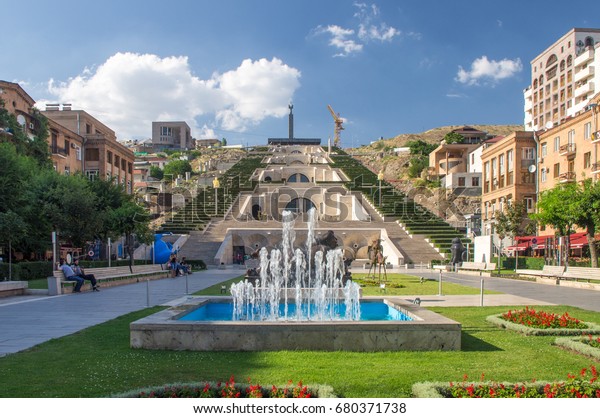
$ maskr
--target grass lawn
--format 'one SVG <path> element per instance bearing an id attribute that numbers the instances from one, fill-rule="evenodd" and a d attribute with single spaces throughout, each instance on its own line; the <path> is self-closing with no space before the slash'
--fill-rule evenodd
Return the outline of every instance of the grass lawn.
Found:
<path id="1" fill-rule="evenodd" d="M 467 374 L 470 380 L 478 380 L 483 373 L 486 380 L 505 381 L 564 380 L 568 373 L 577 373 L 594 362 L 588 358 L 567 351 L 553 345 L 554 337 L 537 336 L 531 337 L 498 328 L 484 320 L 488 316 L 521 307 L 502 307 L 430 308 L 432 310 L 462 323 L 462 350 L 457 352 L 384 352 L 368 353 L 300 351 L 258 352 L 189 352 L 134 350 L 129 347 L 129 323 L 164 308 L 155 307 L 132 313 L 68 336 L 46 342 L 26 351 L 0 358 L 0 397 L 100 397 L 140 387 L 192 381 L 226 381 L 233 375 L 236 380 L 269 385 L 285 386 L 288 381 L 329 385 L 342 397 L 411 397 L 411 384 L 424 381 L 457 382 Z M 538 309 L 561 314 L 565 312 L 578 319 L 600 324 L 600 313 L 563 306 L 545 306 Z M 428 294 L 437 294 L 437 282 L 420 283 L 419 278 L 399 277 L 394 279 L 406 286 L 397 288 L 402 294 L 421 294 L 416 291 L 432 284 Z M 467 290 L 463 286 L 451 287 L 448 282 L 444 286 L 444 293 L 464 294 Z M 200 293 L 220 294 L 221 283 Z M 379 285 L 364 288 L 365 294 L 373 290 L 379 292 Z"/>
<path id="2" fill-rule="evenodd" d="M 1 397 L 101 397 L 139 387 L 170 383 L 211 380 L 226 381 L 232 374 L 238 382 L 250 378 L 253 383 L 285 385 L 288 381 L 330 385 L 342 397 L 410 397 L 411 384 L 421 381 L 460 381 L 466 373 L 472 381 L 484 374 L 486 379 L 501 381 L 564 380 L 568 373 L 577 373 L 594 362 L 588 358 L 571 353 L 552 345 L 555 337 L 530 337 L 495 327 L 484 320 L 486 316 L 517 307 L 502 307 L 436 308 L 431 309 L 463 324 L 462 350 L 457 352 L 383 352 L 373 353 L 293 351 L 265 352 L 187 352 L 136 350 L 129 348 L 129 323 L 162 308 L 155 307 L 129 314 L 71 335 L 44 343 L 29 350 L 0 358 Z M 561 314 L 568 310 L 570 315 L 586 321 L 600 323 L 600 314 L 563 306 L 539 308 Z"/>

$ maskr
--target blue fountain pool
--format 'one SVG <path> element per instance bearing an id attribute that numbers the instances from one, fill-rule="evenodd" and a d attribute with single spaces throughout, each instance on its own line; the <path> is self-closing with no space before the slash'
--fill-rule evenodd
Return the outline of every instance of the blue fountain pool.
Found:
<path id="1" fill-rule="evenodd" d="M 414 320 L 410 316 L 380 300 L 368 301 L 370 300 L 360 300 L 360 321 L 410 321 Z M 222 302 L 211 302 L 204 304 L 181 317 L 177 320 L 184 321 L 233 321 L 233 303 L 230 301 Z M 335 316 L 337 320 L 345 320 L 345 305 L 336 306 L 337 311 Z M 296 319 L 296 305 L 293 303 L 289 303 L 287 317 L 291 320 Z M 303 303 L 302 308 L 302 318 L 308 318 L 308 313 L 309 305 Z M 279 306 L 279 318 L 284 317 L 285 304 L 281 303 Z M 311 312 L 315 311 L 314 307 Z M 318 320 L 316 317 L 312 319 Z M 259 321 L 259 319 L 254 320 Z"/>

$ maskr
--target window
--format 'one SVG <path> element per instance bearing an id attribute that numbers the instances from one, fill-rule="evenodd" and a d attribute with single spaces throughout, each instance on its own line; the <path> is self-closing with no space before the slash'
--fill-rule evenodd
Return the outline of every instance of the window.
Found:
<path id="1" fill-rule="evenodd" d="M 70 141 L 66 140 L 65 141 L 65 155 L 70 155 L 70 145 L 71 147 Z"/>
<path id="2" fill-rule="evenodd" d="M 499 158 L 499 171 L 500 175 L 503 175 L 505 172 L 504 155 L 500 155 Z"/>
<path id="3" fill-rule="evenodd" d="M 479 177 L 472 177 L 471 182 L 472 183 L 471 186 L 474 187 L 480 187 L 480 184 Z"/>
<path id="4" fill-rule="evenodd" d="M 507 150 L 507 164 L 508 172 L 512 172 L 513 170 L 514 165 L 513 150 L 509 150 L 508 152 Z"/>
<path id="5" fill-rule="evenodd" d="M 85 128 L 86 135 L 87 134 L 91 134 L 92 130 L 92 126 L 90 124 L 86 123 Z"/>
<path id="6" fill-rule="evenodd" d="M 591 166 L 591 151 L 586 153 L 585 153 L 583 157 L 583 162 L 584 168 L 590 168 Z"/>
<path id="7" fill-rule="evenodd" d="M 522 159 L 529 160 L 533 160 L 535 157 L 535 149 L 531 147 L 524 147 L 522 150 Z"/>
<path id="8" fill-rule="evenodd" d="M 554 140 L 554 152 L 558 152 L 560 149 L 560 137 L 555 137 Z"/>
<path id="9" fill-rule="evenodd" d="M 466 185 L 466 181 L 465 177 L 461 176 L 459 177 L 458 178 L 458 186 L 461 187 L 465 187 Z"/>
<path id="10" fill-rule="evenodd" d="M 86 148 L 85 151 L 85 160 L 88 161 L 99 161 L 99 149 L 97 148 Z"/>
<path id="11" fill-rule="evenodd" d="M 113 156 L 112 152 L 108 151 L 107 152 L 107 162 L 110 164 L 114 163 L 113 162 Z"/>
<path id="12" fill-rule="evenodd" d="M 542 168 L 541 171 L 541 182 L 543 183 L 547 181 L 547 173 L 546 168 Z"/>
<path id="13" fill-rule="evenodd" d="M 76 146 L 75 150 L 76 156 L 76 160 L 81 161 L 82 157 L 82 151 L 80 147 L 78 146 Z"/>
<path id="14" fill-rule="evenodd" d="M 91 181 L 95 180 L 98 176 L 99 172 L 98 170 L 86 170 L 85 173 L 86 177 Z"/>
<path id="15" fill-rule="evenodd" d="M 553 174 L 554 178 L 558 178 L 560 175 L 560 163 L 556 163 L 555 165 L 554 163 L 554 172 Z"/>
<path id="16" fill-rule="evenodd" d="M 568 144 L 573 144 L 575 141 L 575 131 L 576 130 L 572 129 L 568 131 Z"/>
<path id="17" fill-rule="evenodd" d="M 586 140 L 590 140 L 592 131 L 591 122 L 587 122 L 584 126 L 584 139 Z"/>
<path id="18" fill-rule="evenodd" d="M 532 197 L 525 197 L 524 199 L 527 211 L 529 213 L 533 212 L 534 208 L 534 198 Z"/>
<path id="19" fill-rule="evenodd" d="M 541 157 L 545 157 L 547 154 L 547 143 L 543 143 L 542 145 L 541 143 Z"/>
<path id="20" fill-rule="evenodd" d="M 161 126 L 161 136 L 172 136 L 172 128 L 170 127 L 165 126 Z"/>

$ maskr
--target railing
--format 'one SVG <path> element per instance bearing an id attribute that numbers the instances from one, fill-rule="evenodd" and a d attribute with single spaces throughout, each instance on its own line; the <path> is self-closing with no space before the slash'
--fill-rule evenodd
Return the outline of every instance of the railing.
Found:
<path id="1" fill-rule="evenodd" d="M 559 181 L 562 182 L 571 182 L 575 181 L 576 177 L 576 173 L 574 172 L 568 171 L 570 172 L 566 172 L 559 175 Z"/>
<path id="2" fill-rule="evenodd" d="M 574 154 L 576 151 L 576 144 L 574 143 L 569 143 L 560 146 L 559 153 L 561 155 L 567 155 Z"/>

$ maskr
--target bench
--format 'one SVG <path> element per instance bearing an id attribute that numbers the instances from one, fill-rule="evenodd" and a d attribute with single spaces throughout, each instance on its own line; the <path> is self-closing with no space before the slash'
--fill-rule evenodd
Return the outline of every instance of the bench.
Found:
<path id="1" fill-rule="evenodd" d="M 140 278 L 162 278 L 170 276 L 170 271 L 166 269 L 160 264 L 147 264 L 143 265 L 135 265 L 132 267 L 133 273 L 128 266 L 107 267 L 93 268 L 84 268 L 85 274 L 93 274 L 99 284 L 106 286 L 111 286 L 117 284 L 125 284 L 139 281 Z M 62 289 L 68 286 L 72 286 L 77 282 L 66 280 L 62 270 L 56 270 L 52 276 L 48 278 L 48 287 L 50 295 L 55 295 L 63 293 Z M 83 285 L 87 285 L 88 281 Z"/>
<path id="2" fill-rule="evenodd" d="M 486 268 L 486 263 L 484 262 L 463 262 L 461 266 L 457 268 L 459 271 L 462 270 L 474 270 L 478 271 L 487 269 Z"/>
<path id="3" fill-rule="evenodd" d="M 565 266 L 560 266 L 544 265 L 542 270 L 518 269 L 517 268 L 516 273 L 520 275 L 531 276 L 547 277 L 558 278 L 562 277 L 565 271 Z"/>
<path id="4" fill-rule="evenodd" d="M 474 274 L 482 276 L 490 276 L 492 271 L 496 270 L 496 263 L 474 262 L 463 262 L 461 266 L 459 267 L 457 271 L 469 274 Z"/>
<path id="5" fill-rule="evenodd" d="M 572 279 L 579 280 L 577 279 L 588 280 L 600 280 L 600 268 L 576 267 L 570 267 L 570 265 L 562 275 L 560 279 Z"/>

